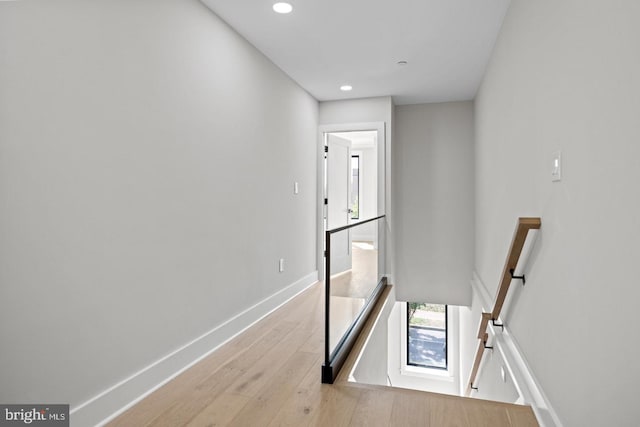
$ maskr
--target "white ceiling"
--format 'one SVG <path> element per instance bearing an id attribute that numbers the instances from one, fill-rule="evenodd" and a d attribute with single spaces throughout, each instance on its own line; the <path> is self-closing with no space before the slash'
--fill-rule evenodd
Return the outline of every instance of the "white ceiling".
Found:
<path id="1" fill-rule="evenodd" d="M 273 0 L 200 0 L 268 57 L 319 101 L 392 95 L 396 104 L 406 104 L 468 100 L 474 98 L 510 0 L 290 0 L 295 10 L 287 15 L 275 14 L 272 9 Z M 352 92 L 341 92 L 339 86 L 349 84 L 353 86 Z M 409 61 L 407 66 L 396 65 L 401 60 Z"/>

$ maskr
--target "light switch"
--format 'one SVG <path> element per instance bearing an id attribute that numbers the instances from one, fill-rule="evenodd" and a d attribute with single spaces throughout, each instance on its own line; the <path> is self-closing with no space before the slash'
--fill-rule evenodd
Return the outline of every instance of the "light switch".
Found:
<path id="1" fill-rule="evenodd" d="M 279 272 L 284 272 L 284 261 L 286 260 L 282 259 L 279 259 Z"/>
<path id="2" fill-rule="evenodd" d="M 552 158 L 552 182 L 554 182 L 561 181 L 562 177 L 562 171 L 561 152 L 557 151 L 553 153 Z"/>
<path id="3" fill-rule="evenodd" d="M 294 182 L 294 194 L 298 194 L 299 192 L 299 186 L 298 182 Z"/>

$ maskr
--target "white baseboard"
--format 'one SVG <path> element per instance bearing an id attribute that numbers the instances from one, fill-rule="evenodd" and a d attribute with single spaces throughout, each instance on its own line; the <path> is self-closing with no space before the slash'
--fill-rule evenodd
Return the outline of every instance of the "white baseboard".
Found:
<path id="1" fill-rule="evenodd" d="M 308 288 L 318 280 L 318 272 L 315 271 L 284 288 L 171 353 L 163 357 L 122 381 L 116 384 L 78 406 L 70 410 L 70 421 L 72 426 L 101 426 L 107 423 L 169 381 L 207 356 L 221 346 Z"/>
<path id="2" fill-rule="evenodd" d="M 519 403 L 531 406 L 541 427 L 562 427 L 563 425 L 527 362 L 515 338 L 504 320 L 500 319 L 500 323 L 505 324 L 502 330 L 489 323 L 488 331 L 493 337 L 492 345 L 495 350 L 493 355 L 499 355 L 508 371 L 519 394 Z M 475 271 L 471 282 L 473 290 L 478 297 L 484 310 L 489 312 L 492 302 L 488 289 Z"/>

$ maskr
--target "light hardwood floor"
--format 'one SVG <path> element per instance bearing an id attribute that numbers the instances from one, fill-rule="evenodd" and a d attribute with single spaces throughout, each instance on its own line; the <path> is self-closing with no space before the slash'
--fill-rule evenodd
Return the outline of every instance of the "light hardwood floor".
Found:
<path id="1" fill-rule="evenodd" d="M 387 387 L 347 383 L 342 380 L 333 385 L 322 385 L 320 381 L 323 347 L 323 302 L 322 283 L 318 283 L 140 402 L 111 422 L 109 426 L 295 426 L 505 426 L 532 427 L 538 425 L 529 407 Z"/>

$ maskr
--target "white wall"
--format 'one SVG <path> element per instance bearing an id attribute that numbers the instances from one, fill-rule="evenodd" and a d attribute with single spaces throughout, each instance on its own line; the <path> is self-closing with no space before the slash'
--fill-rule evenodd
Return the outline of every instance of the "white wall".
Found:
<path id="1" fill-rule="evenodd" d="M 512 403 L 518 403 L 519 395 L 511 377 L 509 374 L 499 353 L 493 350 L 487 349 L 484 354 L 481 368 L 476 383 L 478 390 L 472 391 L 472 397 L 481 399 Z M 504 372 L 504 380 L 501 372 Z"/>
<path id="2" fill-rule="evenodd" d="M 196 0 L 138 1 L 58 1 L 0 2 L 0 272 L 0 385 L 0 402 L 66 402 L 76 406 L 267 297 L 316 270 L 316 158 L 317 102 L 242 38 Z M 286 271 L 278 274 L 278 258 L 286 259 Z M 293 181 L 300 182 L 300 195 L 293 196 Z"/>
<path id="3" fill-rule="evenodd" d="M 637 326 L 640 322 L 640 289 L 634 283 L 633 267 L 640 258 L 640 201 L 638 160 L 640 156 L 640 95 L 640 3 L 631 1 L 537 1 L 513 0 L 476 101 L 476 271 L 491 292 L 495 292 L 517 216 L 542 216 L 542 228 L 526 271 L 527 279 L 506 320 L 528 362 L 563 423 L 568 426 L 637 425 L 640 409 L 636 402 L 640 353 Z M 560 148 L 563 156 L 563 181 L 551 183 L 551 154 Z"/>
<path id="4" fill-rule="evenodd" d="M 388 336 L 389 332 L 388 325 L 388 319 L 393 309 L 395 302 L 394 289 L 392 288 L 390 293 L 387 298 L 383 307 L 378 315 L 366 341 L 350 375 L 350 381 L 367 384 L 385 385 L 389 385 L 387 373 L 388 369 Z"/>
<path id="5" fill-rule="evenodd" d="M 473 104 L 469 102 L 454 102 L 450 103 L 396 106 L 396 137 L 393 150 L 394 162 L 394 184 L 396 291 L 398 300 L 456 305 L 470 305 L 471 295 L 469 283 L 473 269 L 474 231 L 474 193 Z"/>

